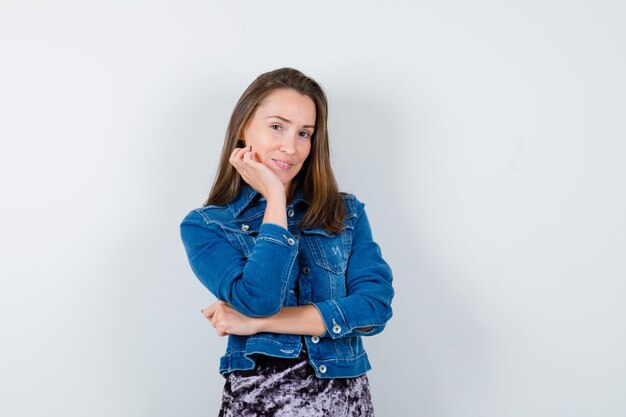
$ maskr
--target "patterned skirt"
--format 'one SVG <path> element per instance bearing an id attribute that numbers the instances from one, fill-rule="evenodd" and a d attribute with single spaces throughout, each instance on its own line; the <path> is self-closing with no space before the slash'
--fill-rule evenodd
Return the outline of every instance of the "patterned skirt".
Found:
<path id="1" fill-rule="evenodd" d="M 234 371 L 228 374 L 224 387 L 219 417 L 255 417 L 259 416 L 292 417 L 298 416 L 315 417 L 322 416 L 345 417 L 372 417 L 374 414 L 369 387 L 369 382 L 366 374 L 353 378 L 318 378 L 310 364 L 305 349 L 297 358 L 289 359 L 258 355 L 256 369 L 244 371 Z"/>

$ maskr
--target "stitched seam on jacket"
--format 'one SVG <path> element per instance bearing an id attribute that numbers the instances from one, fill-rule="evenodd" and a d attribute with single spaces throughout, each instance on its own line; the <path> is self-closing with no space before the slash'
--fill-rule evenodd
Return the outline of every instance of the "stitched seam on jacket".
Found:
<path id="1" fill-rule="evenodd" d="M 283 240 L 276 239 L 272 237 L 268 236 L 257 236 L 256 241 L 265 240 L 273 242 L 281 245 L 288 248 L 289 246 L 282 241 Z"/>
<path id="2" fill-rule="evenodd" d="M 337 302 L 333 299 L 331 299 L 332 303 L 334 303 L 342 318 L 344 322 L 349 328 L 350 326 L 344 315 Z M 348 331 L 346 333 L 352 330 L 353 329 L 348 329 Z"/>

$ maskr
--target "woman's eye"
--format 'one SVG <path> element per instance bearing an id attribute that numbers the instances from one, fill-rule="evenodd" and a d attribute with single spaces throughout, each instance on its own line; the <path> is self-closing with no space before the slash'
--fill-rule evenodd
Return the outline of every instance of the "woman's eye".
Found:
<path id="1" fill-rule="evenodd" d="M 273 130 L 278 130 L 273 127 L 275 127 L 279 128 L 280 130 L 281 126 L 277 124 L 274 124 L 270 126 Z"/>
<path id="2" fill-rule="evenodd" d="M 309 132 L 304 131 L 300 133 L 302 134 L 301 135 L 306 138 L 309 138 L 310 136 Z"/>

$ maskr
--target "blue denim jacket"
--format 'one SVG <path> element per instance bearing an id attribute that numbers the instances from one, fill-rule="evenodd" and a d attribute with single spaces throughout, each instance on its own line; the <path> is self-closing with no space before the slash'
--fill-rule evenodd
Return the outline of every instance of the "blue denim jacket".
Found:
<path id="1" fill-rule="evenodd" d="M 254 369 L 256 353 L 289 358 L 297 357 L 305 342 L 310 362 L 320 378 L 355 377 L 372 369 L 360 337 L 380 333 L 392 315 L 391 301 L 394 295 L 391 267 L 383 259 L 379 245 L 373 239 L 364 204 L 351 194 L 344 193 L 347 211 L 342 232 L 334 236 L 320 227 L 297 232 L 297 227 L 309 204 L 299 188 L 287 210 L 288 229 L 274 223 L 262 223 L 266 202 L 263 196 L 245 182 L 236 200 L 225 206 L 208 206 L 190 211 L 180 225 L 181 237 L 193 272 L 203 285 L 219 299 L 225 301 L 242 314 L 252 317 L 273 316 L 284 306 L 313 304 L 319 311 L 327 329 L 322 336 L 305 336 L 262 332 L 249 336 L 229 335 L 226 352 L 220 361 L 220 372 L 223 376 L 235 370 Z M 372 326 L 369 331 L 358 330 Z"/>

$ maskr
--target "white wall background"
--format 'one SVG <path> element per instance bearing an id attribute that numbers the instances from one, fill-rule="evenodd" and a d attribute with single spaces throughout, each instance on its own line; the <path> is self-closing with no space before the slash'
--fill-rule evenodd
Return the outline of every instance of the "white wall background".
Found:
<path id="1" fill-rule="evenodd" d="M 369 373 L 377 416 L 472 417 L 620 417 L 626 414 L 626 304 L 626 142 L 626 5 L 619 1 L 444 1 L 440 2 L 142 1 L 1 1 L 0 6 L 0 169 L 1 179 L 0 416 L 77 416 L 156 417 L 217 415 L 223 382 L 217 368 L 226 340 L 218 337 L 199 311 L 214 300 L 190 271 L 178 232 L 183 215 L 204 201 L 214 174 L 229 114 L 242 91 L 260 73 L 284 66 L 296 67 L 320 81 L 329 95 L 333 165 L 342 189 L 356 193 L 366 204 L 375 236 L 395 273 L 395 314 L 386 331 L 365 341 L 374 369 Z"/>

